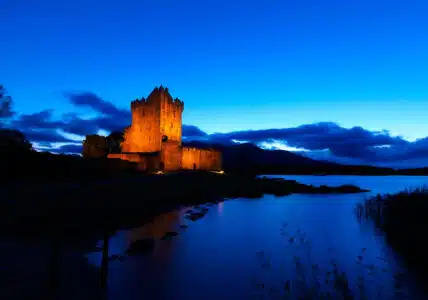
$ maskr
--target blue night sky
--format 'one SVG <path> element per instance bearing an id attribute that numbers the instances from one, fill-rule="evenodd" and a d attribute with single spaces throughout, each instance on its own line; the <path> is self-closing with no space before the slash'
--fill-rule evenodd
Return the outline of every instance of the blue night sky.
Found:
<path id="1" fill-rule="evenodd" d="M 119 110 L 129 110 L 129 102 L 138 97 L 147 96 L 154 87 L 161 84 L 168 86 L 172 95 L 185 101 L 184 124 L 194 125 L 207 134 L 224 133 L 216 136 L 252 141 L 241 136 L 249 130 L 268 133 L 270 129 L 291 130 L 307 126 L 326 127 L 351 135 L 355 130 L 362 130 L 366 135 L 380 137 L 373 131 L 388 130 L 379 134 L 396 142 L 382 141 L 388 148 L 375 142 L 362 150 L 395 152 L 386 160 L 371 157 L 340 154 L 327 145 L 324 149 L 312 148 L 287 136 L 258 138 L 253 141 L 308 150 L 315 156 L 329 149 L 326 159 L 396 165 L 415 156 L 397 157 L 396 152 L 416 151 L 420 162 L 428 159 L 428 143 L 424 138 L 428 135 L 428 33 L 428 1 L 338 0 L 189 1 L 133 0 L 110 1 L 80 0 L 69 1 L 45 0 L 0 0 L 1 14 L 0 80 L 13 98 L 17 126 L 32 125 L 22 120 L 39 116 L 35 113 L 49 109 L 42 122 L 61 122 L 72 113 L 74 119 L 84 120 L 100 112 L 88 103 L 84 106 L 76 104 L 76 97 L 90 94 L 112 104 Z M 34 125 L 34 131 L 48 129 Z M 309 134 L 309 138 L 323 139 Z"/>

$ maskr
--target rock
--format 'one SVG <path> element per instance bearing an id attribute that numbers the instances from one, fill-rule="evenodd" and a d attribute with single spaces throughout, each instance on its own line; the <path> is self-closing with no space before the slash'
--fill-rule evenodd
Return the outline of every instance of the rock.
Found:
<path id="1" fill-rule="evenodd" d="M 206 207 L 200 207 L 199 211 L 202 212 L 206 213 L 210 210 Z"/>
<path id="2" fill-rule="evenodd" d="M 368 192 L 369 190 L 362 189 L 356 186 L 352 185 L 342 185 L 338 187 L 337 188 L 338 192 L 345 193 L 353 193 Z"/>
<path id="3" fill-rule="evenodd" d="M 204 215 L 205 217 L 205 213 L 201 212 L 194 212 L 186 216 L 186 219 L 188 219 L 192 221 L 195 221 L 203 217 Z"/>
<path id="4" fill-rule="evenodd" d="M 132 243 L 129 247 L 126 252 L 129 255 L 135 255 L 140 254 L 147 253 L 153 250 L 155 243 L 154 239 L 150 238 L 145 238 L 147 239 L 138 240 Z"/>
<path id="5" fill-rule="evenodd" d="M 178 233 L 176 232 L 166 232 L 162 238 L 162 240 L 171 239 L 173 237 L 178 235 Z"/>

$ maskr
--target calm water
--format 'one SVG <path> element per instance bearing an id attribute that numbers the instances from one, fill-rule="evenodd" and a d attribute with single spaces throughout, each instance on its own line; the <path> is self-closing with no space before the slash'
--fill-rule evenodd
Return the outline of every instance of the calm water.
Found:
<path id="1" fill-rule="evenodd" d="M 284 290 L 284 281 L 304 278 L 308 282 L 324 281 L 326 273 L 334 262 L 347 274 L 352 291 L 357 292 L 358 275 L 363 277 L 365 287 L 373 299 L 390 299 L 394 291 L 394 282 L 392 274 L 403 271 L 400 260 L 388 247 L 381 236 L 368 224 L 359 224 L 353 213 L 354 205 L 366 197 L 377 193 L 396 192 L 408 187 L 418 187 L 428 182 L 428 177 L 381 176 L 282 176 L 304 183 L 319 185 L 324 184 L 328 185 L 353 184 L 373 191 L 369 193 L 348 195 L 293 195 L 285 197 L 266 196 L 259 200 L 238 199 L 212 206 L 206 216 L 195 222 L 184 219 L 184 210 L 172 212 L 156 219 L 153 224 L 116 234 L 110 241 L 111 254 L 122 255 L 131 242 L 146 237 L 156 237 L 155 249 L 149 254 L 127 257 L 122 261 L 111 260 L 109 274 L 109 299 L 251 299 L 265 294 L 265 299 L 276 299 Z M 419 297 L 410 277 L 403 284 L 403 290 L 415 299 Z M 88 258 L 90 265 L 99 266 L 100 253 L 90 253 Z M 166 231 L 175 231 L 180 234 L 168 241 L 160 239 Z M 359 255 L 363 256 L 363 264 L 357 264 Z M 179 224 L 187 224 L 188 228 L 179 228 Z M 323 283 L 322 288 L 329 289 Z"/>
<path id="2" fill-rule="evenodd" d="M 322 282 L 321 289 L 327 289 L 325 282 L 326 274 L 334 262 L 347 275 L 352 289 L 356 294 L 359 275 L 364 279 L 364 285 L 372 299 L 390 299 L 394 289 L 393 273 L 402 272 L 402 265 L 399 259 L 370 224 L 359 224 L 352 213 L 356 203 L 371 195 L 388 192 L 392 193 L 407 188 L 420 186 L 428 182 L 428 177 L 380 176 L 284 176 L 305 183 L 319 185 L 354 184 L 373 191 L 369 193 L 349 195 L 294 195 L 283 197 L 266 196 L 261 199 L 240 199 L 229 201 L 210 207 L 206 216 L 195 222 L 184 219 L 184 210 L 172 212 L 159 217 L 153 223 L 143 227 L 117 233 L 110 241 L 110 254 L 123 255 L 129 244 L 136 240 L 152 236 L 157 240 L 154 250 L 148 254 L 126 257 L 123 261 L 111 260 L 109 267 L 109 300 L 136 299 L 258 299 L 262 295 L 267 299 L 277 299 L 284 291 L 284 282 L 292 279 L 292 290 L 299 288 L 298 283 L 304 281 L 313 286 L 315 282 Z M 31 239 L 13 240 L 3 237 L 0 241 L 0 299 L 49 299 L 50 268 L 52 244 L 50 240 Z M 63 241 L 58 264 L 60 270 L 58 276 L 62 294 L 60 299 L 95 299 L 101 256 L 99 252 L 85 254 L 76 251 L 76 245 L 85 242 L 79 239 Z M 422 299 L 410 276 L 402 285 L 405 292 L 411 295 L 410 299 Z M 166 231 L 175 231 L 180 234 L 170 240 L 160 240 Z M 363 264 L 357 264 L 359 255 L 363 258 Z M 180 228 L 180 224 L 187 224 L 189 228 Z"/>

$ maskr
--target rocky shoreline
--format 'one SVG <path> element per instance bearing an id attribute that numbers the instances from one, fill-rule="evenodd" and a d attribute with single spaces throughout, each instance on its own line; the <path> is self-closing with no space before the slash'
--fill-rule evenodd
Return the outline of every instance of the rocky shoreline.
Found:
<path id="1" fill-rule="evenodd" d="M 3 234 L 33 233 L 48 235 L 78 236 L 118 230 L 142 225 L 155 216 L 185 206 L 219 202 L 225 199 L 244 198 L 259 198 L 266 194 L 281 196 L 289 195 L 293 193 L 321 194 L 340 193 L 359 193 L 368 191 L 355 186 L 347 185 L 336 187 L 304 185 L 293 180 L 275 179 L 265 177 L 257 178 L 217 174 L 206 172 L 188 172 L 166 175 L 156 175 L 137 177 L 132 180 L 127 179 L 93 183 L 82 182 L 56 183 L 25 182 L 11 183 L 2 187 L 5 201 L 1 203 L 1 210 L 0 227 Z"/>

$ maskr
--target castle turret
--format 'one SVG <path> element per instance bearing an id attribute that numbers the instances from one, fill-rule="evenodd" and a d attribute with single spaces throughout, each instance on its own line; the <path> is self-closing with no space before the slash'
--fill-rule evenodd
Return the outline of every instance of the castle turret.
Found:
<path id="1" fill-rule="evenodd" d="M 221 153 L 213 150 L 190 148 L 182 146 L 182 113 L 184 109 L 184 102 L 177 98 L 173 98 L 170 93 L 168 88 L 161 85 L 160 87 L 155 87 L 146 99 L 142 97 L 131 102 L 132 122 L 131 126 L 127 127 L 124 132 L 124 138 L 121 144 L 122 153 L 118 154 L 108 154 L 110 158 L 117 158 L 131 161 L 139 163 L 139 168 L 146 169 L 176 170 L 185 169 L 221 170 Z M 89 143 L 91 138 L 87 138 L 85 151 L 86 156 L 93 155 L 105 155 L 104 152 L 93 154 L 94 150 L 99 150 L 100 147 L 90 148 L 92 144 L 100 144 L 104 145 L 104 141 L 93 137 L 94 143 Z"/>
<path id="2" fill-rule="evenodd" d="M 169 89 L 162 86 L 155 87 L 148 97 L 135 100 L 131 102 L 132 120 L 132 124 L 125 133 L 125 140 L 123 143 L 123 152 L 156 152 L 161 150 L 162 146 L 162 140 L 166 140 L 176 142 L 181 146 L 182 124 L 182 114 L 184 107 L 184 103 L 177 98 L 173 99 L 169 92 Z"/>
<path id="3" fill-rule="evenodd" d="M 165 138 L 169 141 L 177 142 L 180 146 L 182 141 L 182 114 L 184 107 L 182 102 L 177 98 L 173 99 L 169 92 L 169 89 L 161 87 L 160 90 L 160 105 L 161 109 L 160 114 L 160 128 L 161 136 Z"/>

